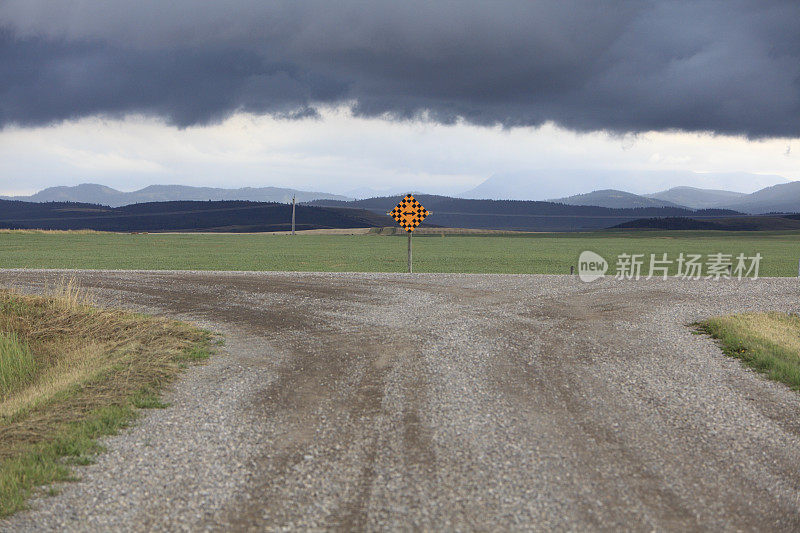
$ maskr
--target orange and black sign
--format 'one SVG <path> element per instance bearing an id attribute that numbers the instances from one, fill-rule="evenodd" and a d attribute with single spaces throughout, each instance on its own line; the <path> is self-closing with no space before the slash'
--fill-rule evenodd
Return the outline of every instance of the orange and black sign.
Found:
<path id="1" fill-rule="evenodd" d="M 408 232 L 412 232 L 428 216 L 429 212 L 409 193 L 401 201 L 389 214 Z"/>

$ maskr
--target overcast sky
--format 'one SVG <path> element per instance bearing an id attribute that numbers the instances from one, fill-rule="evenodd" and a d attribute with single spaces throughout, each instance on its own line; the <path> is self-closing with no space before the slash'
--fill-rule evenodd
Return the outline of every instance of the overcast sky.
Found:
<path id="1" fill-rule="evenodd" d="M 34 0 L 3 0 L 0 13 L 0 193 L 23 193 L 54 185 L 97 182 L 128 190 L 154 183 L 177 183 L 231 187 L 273 185 L 342 192 L 361 187 L 455 193 L 467 190 L 492 175 L 512 175 L 523 181 L 526 171 L 584 170 L 595 190 L 609 186 L 608 171 L 645 171 L 746 172 L 800 179 L 800 2 L 740 1 L 690 2 L 530 2 L 526 1 L 280 2 L 229 0 L 222 2 L 87 0 L 57 3 Z M 634 192 L 654 191 L 657 184 L 634 178 L 621 185 Z M 725 187 L 749 192 L 757 184 L 746 178 L 731 178 Z"/>

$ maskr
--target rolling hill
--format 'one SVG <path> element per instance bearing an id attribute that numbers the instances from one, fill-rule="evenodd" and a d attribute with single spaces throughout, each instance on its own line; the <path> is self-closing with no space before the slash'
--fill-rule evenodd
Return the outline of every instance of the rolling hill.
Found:
<path id="1" fill-rule="evenodd" d="M 642 218 L 691 216 L 705 218 L 738 216 L 742 214 L 728 210 L 708 210 L 696 211 L 678 207 L 653 207 L 630 209 L 616 209 L 593 206 L 575 206 L 551 202 L 506 200 L 475 200 L 422 194 L 414 196 L 432 213 L 423 223 L 448 227 L 528 231 L 582 231 L 608 228 L 626 222 Z M 346 202 L 326 200 L 314 201 L 310 205 L 370 210 L 375 213 L 383 214 L 391 210 L 402 197 L 382 197 Z"/>
<path id="2" fill-rule="evenodd" d="M 291 189 L 271 187 L 255 188 L 248 187 L 235 189 L 184 186 L 180 185 L 152 185 L 136 191 L 124 192 L 106 186 L 95 184 L 82 184 L 75 186 L 62 186 L 48 188 L 30 196 L 8 197 L 0 197 L 4 199 L 31 202 L 69 202 L 88 203 L 116 207 L 139 203 L 175 201 L 226 201 L 230 200 L 262 202 L 274 202 L 289 203 L 295 194 L 298 203 L 318 199 L 348 200 L 348 197 L 318 192 L 310 192 Z"/>
<path id="3" fill-rule="evenodd" d="M 551 202 L 572 205 L 595 206 L 613 208 L 634 208 L 657 207 L 687 207 L 687 206 L 664 200 L 646 197 L 623 191 L 611 189 L 599 190 L 588 193 L 550 200 Z"/>
<path id="4" fill-rule="evenodd" d="M 685 217 L 673 217 L 640 219 L 619 224 L 614 228 L 636 230 L 656 229 L 663 230 L 707 230 L 730 231 L 775 231 L 800 230 L 800 218 L 796 215 L 788 216 L 751 216 L 708 219 L 701 219 Z"/>
<path id="5" fill-rule="evenodd" d="M 648 198 L 670 202 L 694 209 L 702 209 L 718 207 L 738 200 L 747 195 L 746 193 L 736 192 L 724 190 L 710 189 L 704 189 L 693 187 L 681 186 L 651 194 L 643 195 Z"/>
<path id="6" fill-rule="evenodd" d="M 37 203 L 0 200 L 0 228 L 63 230 L 89 229 L 101 231 L 130 232 L 163 232 L 167 231 L 188 232 L 248 232 L 279 231 L 291 229 L 291 206 L 286 204 L 233 201 L 209 202 L 165 202 L 143 203 L 119 207 L 109 207 L 100 205 L 62 202 Z M 296 215 L 296 229 L 349 228 L 358 228 L 390 225 L 394 221 L 388 217 L 359 209 L 326 208 L 298 205 Z"/>
<path id="7" fill-rule="evenodd" d="M 747 213 L 795 213 L 800 212 L 800 181 L 789 182 L 791 183 L 780 184 L 765 188 L 725 204 L 725 208 L 728 208 Z"/>

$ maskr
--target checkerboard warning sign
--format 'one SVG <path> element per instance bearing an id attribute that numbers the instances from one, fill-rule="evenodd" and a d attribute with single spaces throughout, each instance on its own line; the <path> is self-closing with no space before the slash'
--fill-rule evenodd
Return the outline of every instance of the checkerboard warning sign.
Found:
<path id="1" fill-rule="evenodd" d="M 413 232 L 416 227 L 419 226 L 429 213 L 411 194 L 407 194 L 400 202 L 389 214 L 408 232 Z"/>

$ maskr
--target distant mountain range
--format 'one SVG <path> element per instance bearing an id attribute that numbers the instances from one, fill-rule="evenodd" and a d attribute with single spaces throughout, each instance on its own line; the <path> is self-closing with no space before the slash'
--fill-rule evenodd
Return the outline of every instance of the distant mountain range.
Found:
<path id="1" fill-rule="evenodd" d="M 674 187 L 651 194 L 636 194 L 616 189 L 606 189 L 545 201 L 513 201 L 460 198 L 422 194 L 416 196 L 427 199 L 426 207 L 434 211 L 434 216 L 427 221 L 433 225 L 490 229 L 516 229 L 542 231 L 562 231 L 603 228 L 643 218 L 658 217 L 679 217 L 738 216 L 744 214 L 800 213 L 800 180 L 771 185 L 749 194 L 718 189 L 706 189 L 684 186 Z M 359 200 L 333 194 L 272 187 L 231 189 L 165 185 L 153 185 L 137 191 L 123 192 L 97 184 L 84 184 L 71 187 L 52 187 L 30 196 L 11 199 L 33 202 L 73 202 L 112 207 L 119 207 L 141 203 L 185 201 L 264 201 L 286 203 L 295 195 L 300 204 L 366 209 L 382 215 L 393 207 L 402 195 L 394 194 Z M 513 184 L 508 176 L 490 178 L 483 185 L 490 188 L 500 184 L 509 187 Z M 360 196 L 372 195 L 376 190 L 362 189 L 351 193 Z M 780 177 L 762 176 L 763 180 L 774 181 Z M 598 211 L 599 207 L 610 211 Z"/>
<path id="2" fill-rule="evenodd" d="M 366 199 L 375 197 L 394 196 L 394 195 L 403 196 L 409 192 L 407 189 L 395 189 L 391 188 L 381 189 L 377 189 L 369 187 L 361 187 L 353 189 L 344 192 L 346 196 L 356 200 Z"/>
<path id="3" fill-rule="evenodd" d="M 48 188 L 30 196 L 0 197 L 2 199 L 35 202 L 69 202 L 88 203 L 114 207 L 148 202 L 189 201 L 223 201 L 227 200 L 290 203 L 294 195 L 299 203 L 323 198 L 324 199 L 347 200 L 352 198 L 326 193 L 302 191 L 292 189 L 272 187 L 254 188 L 249 187 L 234 189 L 184 186 L 180 185 L 152 185 L 133 192 L 125 192 L 97 184 L 82 184 L 75 186 L 62 186 Z"/>
<path id="4" fill-rule="evenodd" d="M 595 170 L 588 172 L 584 169 L 571 169 L 548 170 L 544 169 L 493 175 L 476 187 L 457 196 L 474 199 L 492 199 L 541 200 L 567 197 L 572 195 L 585 193 L 597 189 L 596 183 L 604 183 L 604 189 L 628 191 L 632 188 L 631 184 L 637 184 L 635 193 L 643 195 L 652 191 L 662 191 L 680 186 L 696 187 L 702 183 L 705 190 L 740 190 L 749 192 L 779 184 L 784 184 L 791 181 L 782 176 L 747 173 L 700 173 L 681 171 L 638 171 L 616 170 Z M 667 201 L 686 205 L 667 197 Z"/>
<path id="5" fill-rule="evenodd" d="M 789 182 L 768 187 L 750 194 L 719 190 L 712 190 L 687 187 L 678 187 L 657 193 L 646 195 L 638 195 L 616 190 L 603 190 L 552 200 L 553 202 L 571 205 L 598 206 L 616 208 L 627 208 L 663 206 L 668 207 L 681 207 L 693 209 L 726 209 L 749 214 L 784 213 L 800 213 L 800 182 Z"/>

